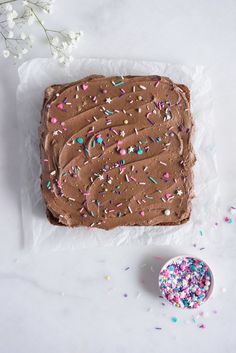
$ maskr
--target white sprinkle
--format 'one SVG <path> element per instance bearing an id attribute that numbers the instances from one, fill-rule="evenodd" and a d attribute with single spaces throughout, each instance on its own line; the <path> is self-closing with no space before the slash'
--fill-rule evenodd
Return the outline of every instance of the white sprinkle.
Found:
<path id="1" fill-rule="evenodd" d="M 160 163 L 161 164 L 165 166 L 167 166 L 167 164 L 161 161 L 159 161 Z"/>
<path id="2" fill-rule="evenodd" d="M 130 206 L 127 207 L 130 213 L 132 214 L 132 208 L 131 210 Z"/>
<path id="3" fill-rule="evenodd" d="M 145 86 L 141 85 L 138 86 L 143 90 L 146 90 L 147 88 Z"/>
<path id="4" fill-rule="evenodd" d="M 171 210 L 167 209 L 164 211 L 165 216 L 169 216 L 171 212 L 169 211 Z"/>

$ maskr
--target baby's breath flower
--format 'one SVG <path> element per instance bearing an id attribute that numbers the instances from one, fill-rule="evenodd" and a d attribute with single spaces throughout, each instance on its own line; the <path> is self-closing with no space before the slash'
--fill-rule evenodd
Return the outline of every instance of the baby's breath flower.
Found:
<path id="1" fill-rule="evenodd" d="M 9 31 L 7 35 L 7 38 L 11 38 L 10 39 L 14 37 L 14 32 L 13 31 Z"/>
<path id="2" fill-rule="evenodd" d="M 53 51 L 53 55 L 52 53 L 53 59 L 55 59 L 55 61 L 58 57 L 58 52 L 57 51 Z"/>
<path id="3" fill-rule="evenodd" d="M 29 4 L 28 1 L 24 0 L 22 2 L 23 7 L 24 6 L 27 6 Z"/>
<path id="4" fill-rule="evenodd" d="M 10 54 L 10 53 L 8 49 L 4 49 L 2 54 L 3 54 L 4 59 L 5 58 L 8 58 Z"/>
<path id="5" fill-rule="evenodd" d="M 13 19 L 17 18 L 18 14 L 16 10 L 14 10 L 11 12 L 12 16 Z"/>
<path id="6" fill-rule="evenodd" d="M 12 20 L 7 20 L 7 24 L 10 29 L 14 28 L 15 24 L 15 22 L 11 19 Z"/>
<path id="7" fill-rule="evenodd" d="M 67 42 L 63 41 L 65 42 L 62 42 L 62 45 L 63 49 L 67 49 L 68 47 L 68 46 Z"/>
<path id="8" fill-rule="evenodd" d="M 59 39 L 57 36 L 52 38 L 51 42 L 53 46 L 57 46 L 59 43 Z"/>
<path id="9" fill-rule="evenodd" d="M 30 27 L 35 21 L 35 18 L 32 14 L 28 17 L 28 21 L 27 22 Z"/>
<path id="10" fill-rule="evenodd" d="M 61 64 L 65 62 L 65 57 L 63 56 L 59 56 L 58 60 L 59 64 L 60 62 Z"/>
<path id="11" fill-rule="evenodd" d="M 21 32 L 20 36 L 22 40 L 25 40 L 27 37 L 25 33 L 23 32 Z"/>
<path id="12" fill-rule="evenodd" d="M 32 45 L 34 43 L 35 39 L 35 37 L 31 34 L 27 37 L 29 38 L 29 41 Z"/>
<path id="13" fill-rule="evenodd" d="M 13 10 L 11 9 L 13 9 L 11 4 L 10 3 L 6 3 L 8 4 L 5 4 L 5 10 L 9 12 Z"/>
<path id="14" fill-rule="evenodd" d="M 75 39 L 76 37 L 76 33 L 73 31 L 69 31 L 69 33 L 68 34 L 71 39 Z"/>
<path id="15" fill-rule="evenodd" d="M 28 49 L 27 48 L 23 48 L 22 51 L 23 56 L 24 55 L 28 53 Z"/>

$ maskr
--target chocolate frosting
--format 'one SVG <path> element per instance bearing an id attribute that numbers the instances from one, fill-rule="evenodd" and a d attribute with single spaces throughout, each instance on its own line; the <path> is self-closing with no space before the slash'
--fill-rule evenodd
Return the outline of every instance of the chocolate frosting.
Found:
<path id="1" fill-rule="evenodd" d="M 173 83 L 169 78 L 157 76 L 144 76 L 108 77 L 93 75 L 73 83 L 62 85 L 55 85 L 48 88 L 45 93 L 40 132 L 41 138 L 41 156 L 42 168 L 41 185 L 49 219 L 52 223 L 69 226 L 77 226 L 82 225 L 110 229 L 120 225 L 177 225 L 185 222 L 190 218 L 193 178 L 192 169 L 195 159 L 191 143 L 193 121 L 191 116 L 189 91 L 186 86 Z"/>

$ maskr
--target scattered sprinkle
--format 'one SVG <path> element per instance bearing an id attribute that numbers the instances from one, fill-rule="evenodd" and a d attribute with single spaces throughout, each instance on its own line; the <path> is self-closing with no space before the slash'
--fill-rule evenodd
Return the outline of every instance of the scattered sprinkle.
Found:
<path id="1" fill-rule="evenodd" d="M 148 177 L 148 178 L 152 183 L 157 184 L 157 182 L 153 177 L 149 176 Z"/>
<path id="2" fill-rule="evenodd" d="M 172 318 L 171 316 L 171 320 L 173 323 L 177 323 L 178 320 L 177 317 L 173 316 Z"/>
<path id="3" fill-rule="evenodd" d="M 233 221 L 232 217 L 225 217 L 225 222 L 229 224 L 232 224 L 233 222 Z"/>

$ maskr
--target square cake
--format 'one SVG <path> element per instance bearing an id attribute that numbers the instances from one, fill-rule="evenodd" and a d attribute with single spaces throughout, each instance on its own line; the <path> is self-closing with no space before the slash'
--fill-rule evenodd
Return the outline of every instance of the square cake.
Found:
<path id="1" fill-rule="evenodd" d="M 94 75 L 69 84 L 55 85 L 48 88 L 45 93 L 40 131 L 41 145 L 41 162 L 42 166 L 41 187 L 47 210 L 47 215 L 51 223 L 70 227 L 83 226 L 111 229 L 117 226 L 133 226 L 178 225 L 184 223 L 190 218 L 193 193 L 193 177 L 192 168 L 195 161 L 191 140 L 193 129 L 193 121 L 190 110 L 190 91 L 185 85 L 176 84 L 166 77 L 154 76 L 143 76 L 107 77 Z"/>

